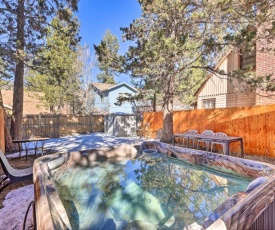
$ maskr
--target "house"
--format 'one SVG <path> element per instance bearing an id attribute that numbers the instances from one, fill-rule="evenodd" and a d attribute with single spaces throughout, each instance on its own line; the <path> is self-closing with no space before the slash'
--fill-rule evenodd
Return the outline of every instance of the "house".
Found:
<path id="1" fill-rule="evenodd" d="M 38 92 L 24 91 L 23 100 L 23 115 L 37 114 L 46 113 L 54 113 L 50 109 L 45 106 L 45 104 L 38 98 L 43 96 L 43 93 Z M 7 90 L 1 89 L 4 107 L 7 114 L 11 114 L 12 113 L 13 101 L 13 90 Z M 61 114 L 70 114 L 70 109 L 69 105 L 65 104 L 62 108 L 58 109 Z"/>
<path id="2" fill-rule="evenodd" d="M 90 87 L 92 92 L 91 105 L 92 106 L 91 111 L 95 113 L 95 112 L 107 114 L 108 113 L 115 113 L 119 112 L 126 113 L 133 113 L 135 109 L 135 105 L 131 102 L 126 102 L 128 101 L 123 102 L 121 105 L 117 105 L 117 98 L 120 97 L 128 97 L 129 95 L 133 95 L 138 93 L 138 90 L 137 90 L 126 83 L 125 82 L 117 84 L 113 84 L 97 83 L 93 82 L 95 83 L 91 83 Z"/>
<path id="3" fill-rule="evenodd" d="M 34 92 L 24 91 L 23 102 L 23 115 L 31 114 L 50 113 L 50 110 L 44 106 L 42 102 L 38 99 L 36 98 Z M 4 107 L 6 111 L 10 111 L 12 110 L 13 102 L 13 90 L 2 90 L 4 89 L 1 90 L 3 101 Z"/>
<path id="4" fill-rule="evenodd" d="M 261 40 L 256 43 L 256 50 L 260 50 L 256 53 L 256 71 L 257 75 L 261 76 L 268 75 L 272 75 L 271 79 L 275 81 L 275 40 L 269 43 L 264 40 Z M 256 105 L 260 105 L 275 104 L 275 92 L 271 93 L 267 93 L 262 91 L 259 89 L 257 91 L 256 101 Z M 265 51 L 267 50 L 272 50 L 270 51 Z M 264 51 L 260 51 L 263 50 L 264 48 Z"/>
<path id="5" fill-rule="evenodd" d="M 218 108 L 259 105 L 270 104 L 275 104 L 275 93 L 267 93 L 259 89 L 255 92 L 251 91 L 247 85 L 234 79 L 230 79 L 227 75 L 212 74 L 204 81 L 200 88 L 196 91 L 195 95 L 197 99 L 197 109 Z M 226 74 L 230 73 L 232 71 L 245 68 L 248 66 L 252 66 L 257 76 L 263 76 L 269 74 L 273 74 L 272 78 L 275 79 L 275 55 L 271 53 L 262 51 L 262 47 L 271 47 L 275 48 L 275 41 L 268 45 L 262 41 L 256 43 L 256 48 L 254 52 L 246 52 L 236 48 L 229 50 L 223 58 L 219 62 L 215 68 L 215 70 L 221 70 Z"/>

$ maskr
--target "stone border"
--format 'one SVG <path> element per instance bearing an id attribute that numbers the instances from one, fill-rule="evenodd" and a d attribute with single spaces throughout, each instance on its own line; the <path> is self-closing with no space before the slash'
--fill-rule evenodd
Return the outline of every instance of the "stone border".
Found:
<path id="1" fill-rule="evenodd" d="M 139 154 L 135 146 L 124 144 L 114 147 L 110 147 L 87 150 L 76 152 L 58 154 L 58 153 L 38 158 L 34 163 L 33 176 L 35 191 L 35 205 L 37 229 L 65 229 L 70 228 L 70 224 L 65 210 L 61 202 L 53 183 L 50 179 L 50 171 L 63 165 L 61 170 L 66 170 L 69 166 L 74 164 L 89 165 L 95 164 L 97 159 L 102 159 L 107 158 L 116 161 L 127 158 L 130 159 L 140 156 L 144 149 L 155 149 L 164 155 L 173 156 L 185 161 L 231 173 L 240 174 L 255 179 L 250 184 L 245 192 L 240 192 L 232 196 L 218 207 L 208 218 L 203 224 L 203 229 L 245 229 L 252 225 L 258 217 L 270 204 L 274 199 L 275 175 L 274 176 L 275 166 L 269 164 L 223 155 L 197 150 L 178 147 L 155 141 L 148 141 L 141 144 Z"/>
<path id="2" fill-rule="evenodd" d="M 243 176 L 254 179 L 248 186 L 246 192 L 239 192 L 232 196 L 213 211 L 205 221 L 203 224 L 202 229 L 216 230 L 231 229 L 248 229 L 260 215 L 274 200 L 275 174 L 275 166 L 270 164 L 224 155 L 198 150 L 179 147 L 155 141 L 146 141 L 141 144 L 141 151 L 148 148 L 157 150 L 164 155 L 172 156 L 184 161 L 208 167 L 225 172 Z M 188 229 L 193 230 L 191 224 Z"/>
<path id="3" fill-rule="evenodd" d="M 39 158 L 35 160 L 33 168 L 33 177 L 34 189 L 35 207 L 36 225 L 36 229 L 46 229 L 44 230 L 50 229 L 48 230 L 54 229 L 54 225 L 51 214 L 50 210 L 50 206 L 47 193 L 46 190 L 47 175 L 44 171 L 44 167 L 43 162 L 50 161 L 48 160 L 53 159 L 53 156 L 47 157 L 49 156 L 45 156 Z"/>
<path id="4" fill-rule="evenodd" d="M 184 161 L 199 165 L 205 166 L 225 172 L 229 173 L 238 174 L 246 177 L 255 179 L 264 176 L 268 176 L 275 172 L 275 166 L 270 164 L 245 159 L 236 157 L 219 154 L 205 151 L 193 149 L 174 146 L 164 143 L 153 141 L 146 141 L 141 144 L 141 151 L 149 148 L 158 150 L 161 153 L 165 155 L 173 156 Z"/>
<path id="5" fill-rule="evenodd" d="M 33 168 L 33 178 L 35 194 L 35 203 L 36 225 L 37 229 L 49 230 L 60 229 L 72 229 L 65 209 L 60 199 L 58 192 L 55 188 L 53 181 L 50 178 L 51 170 L 56 169 L 62 165 L 62 170 L 65 170 L 72 165 L 80 164 L 85 166 L 95 164 L 97 159 L 110 159 L 115 161 L 119 161 L 122 159 L 134 159 L 138 154 L 138 146 L 125 144 L 123 144 L 116 146 L 104 147 L 96 149 L 85 150 L 77 152 L 63 153 L 58 153 L 41 157 L 35 160 Z"/>

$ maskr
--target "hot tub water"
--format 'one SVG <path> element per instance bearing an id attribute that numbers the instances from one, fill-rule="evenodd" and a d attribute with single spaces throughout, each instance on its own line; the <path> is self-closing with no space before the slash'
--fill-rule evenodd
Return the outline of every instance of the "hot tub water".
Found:
<path id="1" fill-rule="evenodd" d="M 240 191 L 245 191 L 251 180 L 215 171 L 196 165 L 188 164 L 180 160 L 153 153 L 150 157 L 150 154 L 145 154 L 136 159 L 126 160 L 115 162 L 108 160 L 98 162 L 92 166 L 71 165 L 65 172 L 59 168 L 51 170 L 51 177 L 58 191 L 59 195 L 68 215 L 70 223 L 73 229 L 130 229 L 134 228 L 147 229 L 182 229 L 186 226 L 195 222 L 202 223 L 211 212 L 232 195 Z"/>

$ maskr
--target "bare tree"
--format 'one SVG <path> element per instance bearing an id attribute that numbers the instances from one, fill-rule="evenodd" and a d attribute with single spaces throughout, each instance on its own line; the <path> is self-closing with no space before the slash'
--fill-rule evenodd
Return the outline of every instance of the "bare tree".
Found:
<path id="1" fill-rule="evenodd" d="M 96 54 L 92 53 L 89 46 L 85 44 L 84 46 L 79 48 L 78 55 L 78 60 L 79 72 L 81 84 L 82 92 L 80 92 L 80 98 L 82 98 L 84 111 L 87 115 L 88 114 L 93 106 L 93 101 L 94 95 L 91 93 L 90 88 L 90 84 L 92 83 L 93 79 L 93 72 L 94 68 L 96 65 Z"/>

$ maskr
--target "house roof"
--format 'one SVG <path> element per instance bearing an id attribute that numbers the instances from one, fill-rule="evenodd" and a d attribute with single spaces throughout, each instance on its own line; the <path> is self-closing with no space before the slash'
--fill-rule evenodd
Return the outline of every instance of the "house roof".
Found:
<path id="1" fill-rule="evenodd" d="M 104 91 L 109 89 L 115 86 L 115 84 L 113 84 L 99 83 L 94 82 L 90 84 L 92 84 L 92 85 L 101 91 Z"/>
<path id="2" fill-rule="evenodd" d="M 35 98 L 35 94 L 39 94 L 37 95 L 42 96 L 44 95 L 41 93 L 36 93 L 28 91 L 24 91 L 23 108 L 23 114 L 30 114 L 49 113 L 50 111 L 50 110 L 44 107 L 42 102 L 36 97 Z M 13 90 L 1 90 L 3 101 L 3 102 L 5 105 L 5 107 L 12 107 L 13 105 Z"/>
<path id="3" fill-rule="evenodd" d="M 215 66 L 214 70 L 217 70 L 228 56 L 232 51 L 233 49 L 232 47 L 220 60 L 216 66 Z M 209 75 L 208 75 L 207 79 L 206 79 L 194 94 L 194 96 L 197 96 L 201 91 L 204 87 L 208 81 L 213 75 L 213 73 Z"/>
<path id="4" fill-rule="evenodd" d="M 102 92 L 113 89 L 113 88 L 118 87 L 124 85 L 125 85 L 132 89 L 136 92 L 138 92 L 138 90 L 124 82 L 117 84 L 110 84 L 102 83 L 98 83 L 92 82 L 94 83 L 90 83 Z"/>

